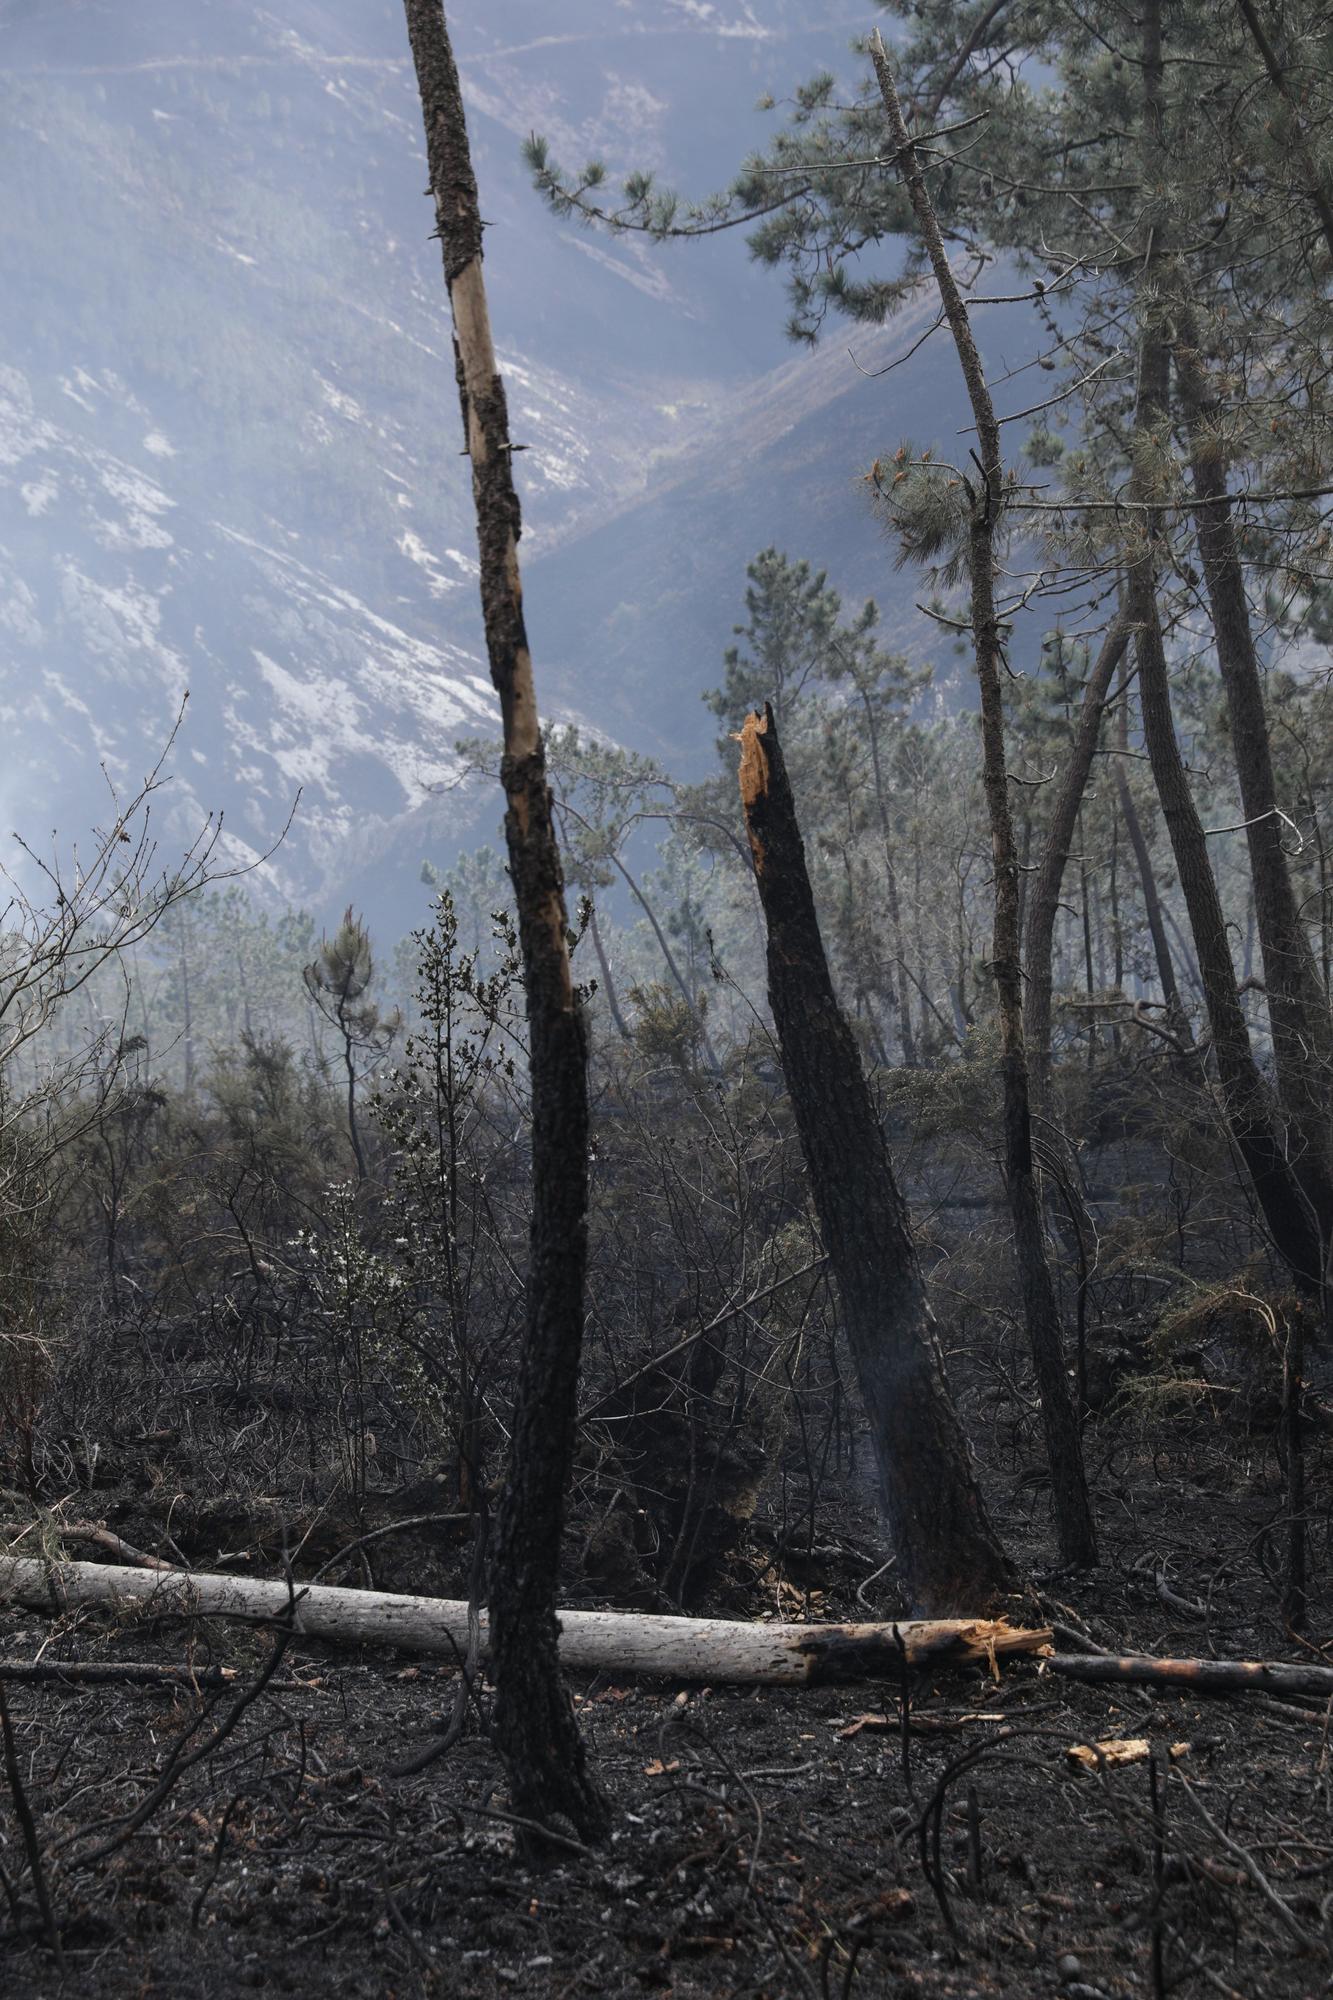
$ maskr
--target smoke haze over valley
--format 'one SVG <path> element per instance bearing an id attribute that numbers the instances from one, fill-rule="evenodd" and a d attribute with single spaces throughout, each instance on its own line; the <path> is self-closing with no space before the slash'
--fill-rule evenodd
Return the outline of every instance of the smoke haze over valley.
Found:
<path id="1" fill-rule="evenodd" d="M 430 240 L 420 128 L 399 8 L 388 0 L 269 9 L 229 0 L 193 5 L 14 0 L 2 8 L 7 279 L 0 314 L 0 632 L 6 732 L 0 784 L 6 822 L 31 837 L 86 828 L 105 781 L 133 783 L 156 758 L 186 688 L 191 696 L 165 799 L 176 832 L 221 808 L 235 859 L 266 850 L 301 790 L 294 828 L 258 881 L 325 914 L 354 892 L 413 919 L 418 865 L 494 828 L 494 801 L 454 790 L 456 737 L 492 727 L 438 247 Z M 538 128 L 568 164 L 646 165 L 696 195 L 723 184 L 773 122 L 749 107 L 844 55 L 863 18 L 842 6 L 646 4 L 582 0 L 560 12 L 510 0 L 458 10 L 456 26 L 486 212 L 492 304 L 522 459 L 527 601 L 547 699 L 555 709 L 690 769 L 712 739 L 696 691 L 714 682 L 753 551 L 773 541 L 824 565 L 847 596 L 874 591 L 915 622 L 910 586 L 895 580 L 855 476 L 948 376 L 948 357 L 928 351 L 885 384 L 858 373 L 841 332 L 813 353 L 789 347 L 779 279 L 750 262 L 739 231 L 693 247 L 604 239 L 553 219 L 530 188 L 520 142 Z M 873 368 L 905 343 L 905 323 L 854 342 L 861 367 Z"/>

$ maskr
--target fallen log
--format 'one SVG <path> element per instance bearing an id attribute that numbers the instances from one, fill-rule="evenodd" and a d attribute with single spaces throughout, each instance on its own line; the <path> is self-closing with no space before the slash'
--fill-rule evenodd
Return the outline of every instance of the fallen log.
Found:
<path id="1" fill-rule="evenodd" d="M 155 1663 L 106 1661 L 77 1662 L 48 1659 L 25 1661 L 0 1659 L 0 1681 L 24 1683 L 64 1682 L 73 1685 L 100 1685 L 109 1684 L 183 1686 L 195 1690 L 217 1690 L 230 1686 L 236 1678 L 234 1669 L 202 1666 L 197 1668 Z"/>
<path id="2" fill-rule="evenodd" d="M 905 1664 L 913 1669 L 995 1664 L 1009 1654 L 1033 1654 L 1050 1641 L 1050 1631 L 1021 1629 L 1002 1619 L 953 1619 L 841 1625 L 747 1623 L 615 1612 L 561 1611 L 560 1662 L 567 1668 L 700 1681 L 808 1685 L 897 1677 Z M 85 1562 L 46 1563 L 32 1558 L 0 1558 L 0 1600 L 53 1611 L 99 1604 L 163 1617 L 222 1616 L 252 1621 L 288 1622 L 303 1637 L 340 1643 L 392 1647 L 424 1655 L 461 1659 L 468 1648 L 467 1602 L 312 1585 L 289 1584 L 207 1573 L 159 1572 Z"/>
<path id="3" fill-rule="evenodd" d="M 1051 1654 L 1043 1662 L 1045 1669 L 1063 1676 L 1095 1684 L 1132 1684 L 1173 1688 L 1192 1694 L 1231 1694 L 1250 1690 L 1325 1697 L 1333 1695 L 1333 1668 L 1281 1662 L 1201 1659 L 1197 1658 L 1163 1659 L 1145 1655 L 1097 1656 Z"/>

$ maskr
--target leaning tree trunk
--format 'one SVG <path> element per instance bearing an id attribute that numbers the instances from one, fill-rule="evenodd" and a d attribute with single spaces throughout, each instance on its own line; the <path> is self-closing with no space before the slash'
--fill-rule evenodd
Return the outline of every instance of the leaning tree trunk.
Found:
<path id="1" fill-rule="evenodd" d="M 1290 1166 L 1275 1125 L 1270 1096 L 1253 1054 L 1239 993 L 1226 922 L 1200 822 L 1176 738 L 1166 657 L 1156 597 L 1158 553 L 1164 535 L 1162 508 L 1152 469 L 1169 449 L 1170 355 L 1160 279 L 1164 247 L 1160 220 L 1150 202 L 1145 225 L 1145 253 L 1140 270 L 1139 362 L 1130 490 L 1139 517 L 1138 538 L 1127 554 L 1127 606 L 1134 627 L 1144 738 L 1185 901 L 1212 1034 L 1227 1121 L 1250 1177 L 1273 1242 L 1303 1292 L 1321 1293 L 1322 1253 L 1318 1223 Z M 1161 186 L 1162 64 L 1160 0 L 1148 0 L 1143 22 L 1143 70 L 1145 97 L 1144 188 Z"/>
<path id="2" fill-rule="evenodd" d="M 1079 812 L 1095 754 L 1112 677 L 1126 649 L 1129 633 L 1128 618 L 1119 610 L 1107 632 L 1086 687 L 1066 767 L 1057 792 L 1044 848 L 1031 892 L 1025 955 L 1027 980 L 1024 1007 L 1024 1028 L 1035 1097 L 1040 1107 L 1046 1097 L 1051 1064 L 1052 944 L 1064 873 Z"/>
<path id="3" fill-rule="evenodd" d="M 404 0 L 423 112 L 429 171 L 454 328 L 455 361 L 478 528 L 482 604 L 490 669 L 502 710 L 508 860 L 519 920 L 530 1040 L 533 1198 L 525 1339 L 520 1360 L 508 1471 L 499 1511 L 489 1593 L 497 1735 L 516 1813 L 540 1824 L 561 1813 L 588 1839 L 605 1833 L 608 1808 L 587 1773 L 584 1747 L 558 1670 L 556 1590 L 566 1489 L 573 1452 L 587 1248 L 588 1118 L 586 1026 L 572 983 L 563 884 L 523 612 L 517 550 L 521 514 L 513 481 L 506 401 L 493 349 L 482 267 L 482 230 L 460 86 L 440 0 Z"/>
<path id="4" fill-rule="evenodd" d="M 908 133 L 882 40 L 877 31 L 869 47 L 901 174 L 917 220 L 962 369 L 978 435 L 981 486 L 973 494 L 969 528 L 969 567 L 974 655 L 980 694 L 984 785 L 991 826 L 995 881 L 993 967 L 1001 1025 L 1005 1169 L 1017 1264 L 1042 1413 L 1060 1547 L 1065 1562 L 1088 1566 L 1096 1561 L 1095 1529 L 1085 1476 L 1079 1429 L 1065 1364 L 1063 1334 L 1044 1241 L 1032 1145 L 1030 1091 L 1023 1023 L 1020 947 L 1020 870 L 1008 793 L 1002 692 L 1003 646 L 995 597 L 995 528 L 1004 490 L 999 428 L 982 364 L 913 141 Z"/>
<path id="5" fill-rule="evenodd" d="M 836 1000 L 821 937 L 793 800 L 771 710 L 748 717 L 742 731 L 741 792 L 767 930 L 769 991 L 785 1075 L 872 1438 L 888 1524 L 897 1551 L 900 1577 L 914 1606 L 931 1615 L 988 1607 L 1015 1586 L 1013 1573 L 988 1518 L 947 1381 L 910 1227 L 851 1029 Z"/>
<path id="6" fill-rule="evenodd" d="M 1288 868 L 1259 665 L 1227 478 L 1219 409 L 1207 378 L 1192 313 L 1177 300 L 1174 310 L 1178 335 L 1174 350 L 1176 379 L 1186 423 L 1196 527 L 1244 815 L 1279 1096 L 1300 1141 L 1296 1170 L 1328 1244 L 1333 1237 L 1333 1158 L 1330 1154 L 1330 1090 L 1333 1086 L 1333 1022 Z"/>

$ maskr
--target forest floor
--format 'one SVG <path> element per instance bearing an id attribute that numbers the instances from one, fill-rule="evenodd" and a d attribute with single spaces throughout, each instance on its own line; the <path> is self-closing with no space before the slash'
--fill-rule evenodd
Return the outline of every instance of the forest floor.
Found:
<path id="1" fill-rule="evenodd" d="M 34 1818 L 65 1963 L 63 1986 L 39 1924 L 11 1799 L 0 1804 L 8 1924 L 0 1946 L 5 1995 L 220 1996 L 252 1989 L 304 1995 L 649 1996 L 938 1996 L 1311 1995 L 1329 1990 L 1333 1852 L 1329 1710 L 1253 1695 L 1214 1701 L 1060 1682 L 1030 1663 L 916 1679 L 902 1732 L 902 1689 L 881 1684 L 796 1691 L 577 1680 L 574 1693 L 596 1771 L 615 1808 L 610 1843 L 534 1870 L 516 1850 L 498 1761 L 475 1720 L 456 1746 L 414 1777 L 391 1776 L 452 1711 L 453 1669 L 389 1654 L 348 1654 L 298 1641 L 213 1755 L 181 1772 L 142 1827 L 127 1824 L 184 1737 L 201 1744 L 260 1672 L 270 1641 L 238 1628 L 147 1625 L 84 1612 L 57 1630 L 33 1613 L 0 1613 L 0 1657 L 226 1661 L 239 1676 L 200 1722 L 202 1703 L 187 1689 L 9 1684 L 19 1772 Z M 1173 1654 L 1313 1657 L 1279 1624 L 1268 1540 L 1281 1504 L 1270 1459 L 1212 1435 L 1207 1446 L 1100 1451 L 1104 1565 L 1089 1578 L 1042 1577 L 1048 1603 L 1067 1606 L 1102 1646 Z M 892 1616 L 890 1583 L 869 1584 L 878 1545 L 873 1521 L 848 1501 L 804 1567 L 819 1593 L 805 1601 L 797 1564 L 779 1582 L 758 1553 L 730 1588 L 748 1583 L 751 1616 Z M 1089 1773 L 1067 1754 L 1073 1744 L 1146 1737 L 1165 1774 L 1155 1823 L 1146 1761 Z M 1039 1502 L 1020 1486 L 1003 1525 L 1013 1547 L 1040 1564 Z M 1323 1448 L 1310 1452 L 1311 1492 L 1327 1491 Z M 1333 1631 L 1326 1601 L 1310 1631 Z"/>

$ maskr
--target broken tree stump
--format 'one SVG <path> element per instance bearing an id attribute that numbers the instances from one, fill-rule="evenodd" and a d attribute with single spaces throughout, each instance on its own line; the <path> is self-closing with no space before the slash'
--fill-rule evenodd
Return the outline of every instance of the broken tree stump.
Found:
<path id="1" fill-rule="evenodd" d="M 913 1668 L 991 1665 L 1010 1654 L 1035 1654 L 1050 1641 L 1050 1631 L 1019 1628 L 1002 1619 L 950 1619 L 840 1625 L 748 1623 L 617 1612 L 561 1611 L 560 1662 L 565 1668 L 716 1682 L 810 1685 L 898 1676 L 904 1659 Z M 460 1660 L 468 1644 L 468 1604 L 461 1601 L 207 1574 L 158 1572 L 84 1562 L 57 1563 L 0 1557 L 0 1600 L 51 1611 L 97 1604 L 160 1617 L 222 1616 L 253 1621 L 287 1621 L 305 1638 L 390 1648 Z"/>

